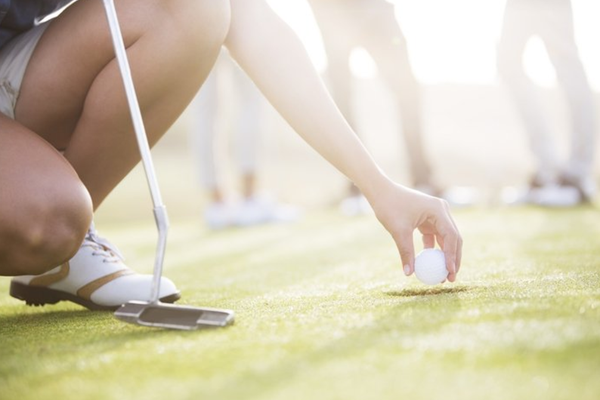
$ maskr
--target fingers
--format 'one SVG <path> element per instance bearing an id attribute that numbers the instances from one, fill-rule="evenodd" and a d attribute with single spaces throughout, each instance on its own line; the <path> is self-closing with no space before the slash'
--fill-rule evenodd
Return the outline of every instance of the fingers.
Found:
<path id="1" fill-rule="evenodd" d="M 462 251 L 462 239 L 449 211 L 449 207 L 447 202 L 444 202 L 444 208 L 445 214 L 442 220 L 443 226 L 439 227 L 438 230 L 442 237 L 440 242 L 445 256 L 446 263 L 446 267 L 448 271 L 448 281 L 454 282 L 460 266 Z"/>
<path id="2" fill-rule="evenodd" d="M 460 234 L 457 226 L 450 212 L 450 207 L 448 203 L 444 202 L 448 217 L 453 226 L 457 241 L 456 246 L 456 254 L 455 269 L 456 275 L 460 269 L 462 258 L 462 252 L 463 240 Z"/>
<path id="3" fill-rule="evenodd" d="M 435 235 L 431 234 L 424 234 L 422 238 L 423 242 L 424 248 L 428 249 L 429 248 L 434 248 L 435 246 Z"/>
<path id="4" fill-rule="evenodd" d="M 403 270 L 406 276 L 410 276 L 414 271 L 414 251 L 413 234 L 412 230 L 407 230 L 399 233 L 393 236 L 400 254 L 401 260 L 402 260 Z"/>
<path id="5" fill-rule="evenodd" d="M 413 231 L 418 228 L 421 233 L 424 248 L 434 248 L 437 242 L 444 253 L 448 274 L 447 281 L 455 282 L 460 265 L 462 256 L 462 239 L 456 225 L 451 216 L 448 203 L 444 200 L 429 197 L 424 199 L 414 199 L 421 202 L 420 206 L 413 208 L 412 221 L 395 221 L 401 223 L 387 225 L 389 231 L 393 236 L 402 260 L 403 271 L 407 277 L 414 273 L 414 263 L 415 255 L 413 239 Z"/>
<path id="6" fill-rule="evenodd" d="M 462 247 L 463 243 L 462 238 L 458 238 L 460 239 L 457 251 L 456 271 L 456 273 L 458 273 L 460 269 L 462 258 Z"/>
<path id="7" fill-rule="evenodd" d="M 447 278 L 449 282 L 453 282 L 456 280 L 457 268 L 456 270 L 457 248 L 457 241 L 453 240 L 446 240 L 446 244 L 443 249 L 444 254 L 446 262 L 446 268 L 449 274 Z"/>

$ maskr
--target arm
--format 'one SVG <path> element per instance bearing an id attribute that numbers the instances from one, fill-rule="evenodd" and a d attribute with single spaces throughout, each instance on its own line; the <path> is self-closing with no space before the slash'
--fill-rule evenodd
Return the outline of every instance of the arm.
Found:
<path id="1" fill-rule="evenodd" d="M 398 247 L 406 275 L 414 271 L 413 230 L 419 228 L 426 246 L 432 247 L 436 239 L 445 252 L 450 281 L 454 281 L 460 261 L 462 240 L 448 211 L 447 204 L 439 199 L 424 195 L 396 184 L 384 175 L 345 120 L 329 95 L 296 34 L 272 10 L 264 0 L 231 0 L 231 25 L 225 44 L 232 56 L 252 79 L 271 103 L 296 132 L 313 148 L 357 185 L 370 202 L 379 220 L 392 235 Z"/>

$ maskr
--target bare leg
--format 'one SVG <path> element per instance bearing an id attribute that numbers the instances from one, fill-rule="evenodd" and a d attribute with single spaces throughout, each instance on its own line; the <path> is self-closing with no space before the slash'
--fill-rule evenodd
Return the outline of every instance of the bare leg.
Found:
<path id="1" fill-rule="evenodd" d="M 16 110 L 16 122 L 0 114 L 0 179 L 2 186 L 0 193 L 0 275 L 40 274 L 71 258 L 81 244 L 92 217 L 92 201 L 95 208 L 139 160 L 124 94 L 114 57 L 101 1 L 82 1 L 76 3 L 52 22 L 37 46 L 26 72 Z M 228 29 L 229 19 L 229 3 L 219 0 L 179 0 L 175 2 L 155 0 L 128 0 L 118 2 L 117 7 L 151 143 L 155 143 L 185 107 L 209 71 Z M 64 158 L 55 148 L 66 150 Z"/>
<path id="2" fill-rule="evenodd" d="M 38 46 L 28 69 L 16 113 L 18 120 L 57 147 L 65 150 L 65 156 L 75 169 L 90 193 L 95 209 L 112 190 L 139 161 L 139 157 L 123 89 L 113 51 L 101 2 L 97 1 L 85 1 L 74 4 L 50 26 Z M 117 7 L 136 86 L 151 146 L 167 130 L 190 101 L 211 69 L 227 31 L 229 12 L 227 3 L 220 0 L 180 0 L 176 2 L 156 0 L 129 0 L 117 2 Z"/>
<path id="3" fill-rule="evenodd" d="M 0 192 L 0 275 L 22 275 L 30 273 L 37 274 L 59 265 L 73 256 L 78 249 L 89 226 L 92 216 L 92 207 L 89 195 L 73 169 L 60 153 L 37 135 L 18 123 L 0 113 L 0 181 L 2 185 Z"/>

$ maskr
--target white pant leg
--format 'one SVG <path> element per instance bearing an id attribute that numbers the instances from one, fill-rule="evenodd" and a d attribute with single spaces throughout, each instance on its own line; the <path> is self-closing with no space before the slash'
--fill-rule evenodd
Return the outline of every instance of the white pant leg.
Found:
<path id="1" fill-rule="evenodd" d="M 256 173 L 258 161 L 258 154 L 262 124 L 262 115 L 264 98 L 260 92 L 254 84 L 240 68 L 236 65 L 232 70 L 232 78 L 235 92 L 238 98 L 237 107 L 237 120 L 234 125 L 235 129 L 234 135 L 236 160 L 239 171 L 242 175 L 250 175 Z"/>
<path id="2" fill-rule="evenodd" d="M 547 7 L 543 16 L 546 23 L 540 26 L 539 34 L 544 42 L 550 58 L 555 68 L 558 82 L 564 90 L 566 101 L 570 111 L 571 123 L 570 157 L 561 172 L 573 178 L 584 178 L 591 175 L 593 167 L 595 144 L 595 110 L 592 92 L 579 55 L 575 39 L 571 4 L 569 0 L 553 0 L 554 6 Z"/>
<path id="3" fill-rule="evenodd" d="M 529 137 L 530 147 L 536 159 L 538 172 L 541 179 L 549 181 L 554 179 L 559 167 L 557 163 L 558 155 L 556 144 L 546 117 L 546 113 L 540 98 L 541 94 L 536 86 L 526 75 L 522 64 L 525 47 L 529 39 L 539 31 L 539 26 L 545 24 L 545 20 L 540 18 L 539 12 L 544 6 L 543 2 L 523 0 L 507 0 L 505 10 L 501 37 L 498 49 L 498 71 L 507 85 L 513 97 L 517 110 L 520 114 Z"/>
<path id="4" fill-rule="evenodd" d="M 214 68 L 204 83 L 195 99 L 192 107 L 194 111 L 192 118 L 191 140 L 194 152 L 197 156 L 200 183 L 205 190 L 213 190 L 218 188 L 220 180 L 218 176 L 218 168 L 215 158 L 215 137 L 217 128 L 217 123 L 218 103 L 219 99 L 218 92 L 218 68 Z"/>
<path id="5" fill-rule="evenodd" d="M 192 138 L 193 144 L 199 163 L 198 167 L 201 186 L 207 190 L 221 189 L 222 184 L 221 167 L 223 162 L 221 158 L 225 153 L 218 148 L 217 131 L 226 130 L 226 124 L 218 120 L 224 114 L 219 111 L 220 107 L 231 107 L 233 121 L 232 126 L 234 130 L 233 135 L 235 154 L 235 163 L 240 175 L 255 174 L 257 166 L 259 136 L 261 128 L 262 107 L 263 97 L 254 84 L 237 65 L 232 65 L 230 57 L 223 53 L 218 60 L 213 70 L 203 85 L 194 102 L 195 113 L 193 119 Z M 227 89 L 231 89 L 232 98 L 236 98 L 235 104 L 223 101 L 222 96 Z M 232 79 L 231 87 L 223 87 L 230 85 L 223 84 L 225 79 Z"/>
<path id="6" fill-rule="evenodd" d="M 381 76 L 397 101 L 398 111 L 402 125 L 401 139 L 405 145 L 413 185 L 426 185 L 432 183 L 432 174 L 427 155 L 424 150 L 421 126 L 420 91 L 410 66 L 406 40 L 396 19 L 393 5 L 383 0 L 312 0 L 313 9 L 322 37 L 328 61 L 328 79 L 335 102 L 351 125 L 356 129 L 356 112 L 352 103 L 354 79 L 350 71 L 348 63 L 351 52 L 354 48 L 362 47 L 371 55 L 376 64 Z"/>
<path id="7" fill-rule="evenodd" d="M 384 0 L 372 1 L 365 5 L 361 16 L 356 19 L 355 25 L 360 28 L 359 44 L 371 55 L 377 66 L 381 76 L 392 93 L 397 103 L 402 133 L 401 138 L 405 145 L 413 185 L 432 185 L 432 171 L 428 157 L 425 150 L 423 132 L 421 126 L 421 93 L 419 85 L 412 71 L 409 58 L 407 42 L 395 16 L 394 6 Z"/>
<path id="8" fill-rule="evenodd" d="M 499 70 L 514 95 L 516 104 L 523 118 L 525 126 L 530 136 L 531 148 L 538 161 L 539 172 L 549 175 L 559 172 L 580 179 L 590 175 L 593 167 L 595 143 L 595 120 L 594 103 L 590 87 L 578 53 L 574 35 L 572 10 L 570 0 L 507 0 L 503 30 L 498 54 Z M 558 82 L 564 90 L 571 117 L 571 142 L 570 157 L 566 164 L 559 162 L 555 141 L 547 122 L 546 114 L 539 100 L 540 95 L 535 86 L 525 75 L 522 65 L 522 56 L 527 39 L 537 34 L 543 41 L 556 71 Z"/>

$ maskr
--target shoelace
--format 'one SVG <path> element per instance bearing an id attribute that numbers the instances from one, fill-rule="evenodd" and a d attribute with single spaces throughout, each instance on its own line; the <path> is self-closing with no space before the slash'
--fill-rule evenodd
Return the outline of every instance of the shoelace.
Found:
<path id="1" fill-rule="evenodd" d="M 99 256 L 103 257 L 103 262 L 108 263 L 115 263 L 120 261 L 124 261 L 124 257 L 116 246 L 105 239 L 97 235 L 97 233 L 93 225 L 92 225 L 88 231 L 81 247 L 86 246 L 90 247 L 95 251 L 91 254 L 94 256 Z"/>

